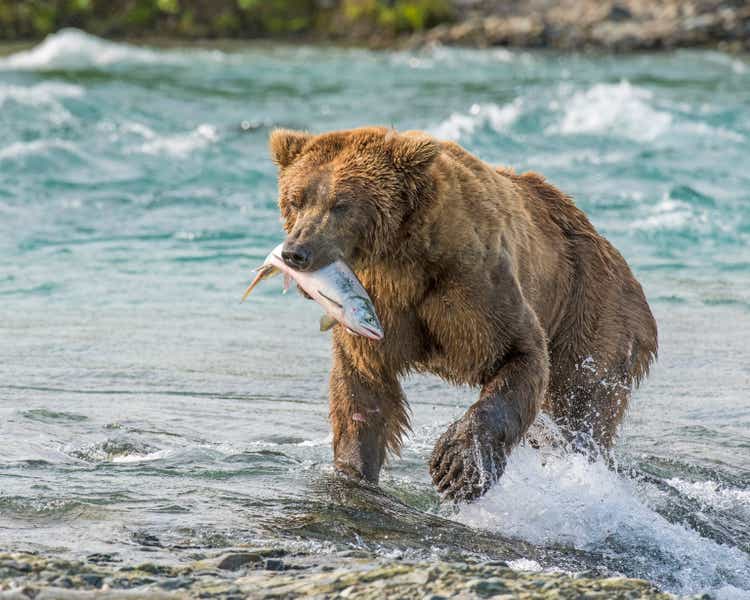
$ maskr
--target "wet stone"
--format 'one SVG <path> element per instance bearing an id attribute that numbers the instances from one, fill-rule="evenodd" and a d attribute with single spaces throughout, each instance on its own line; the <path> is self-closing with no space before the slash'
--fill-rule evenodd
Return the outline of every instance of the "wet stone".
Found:
<path id="1" fill-rule="evenodd" d="M 195 582 L 195 578 L 185 577 L 175 577 L 159 583 L 158 586 L 162 589 L 169 591 L 181 589 L 187 589 Z"/>
<path id="2" fill-rule="evenodd" d="M 509 591 L 507 586 L 500 578 L 490 578 L 486 579 L 476 579 L 468 582 L 467 587 L 470 591 L 482 597 L 487 597 Z"/>
<path id="3" fill-rule="evenodd" d="M 240 553 L 228 555 L 221 560 L 217 566 L 222 570 L 234 571 L 253 564 L 259 563 L 263 561 L 263 557 L 257 553 L 253 552 L 249 553 Z"/>
<path id="4" fill-rule="evenodd" d="M 339 553 L 338 556 L 345 558 L 369 558 L 370 554 L 365 551 L 361 550 L 348 550 Z"/>
<path id="5" fill-rule="evenodd" d="M 32 572 L 32 567 L 30 564 L 18 562 L 18 561 L 11 560 L 9 561 L 4 561 L 0 564 L 0 568 L 8 569 L 19 572 Z"/>
<path id="6" fill-rule="evenodd" d="M 30 570 L 12 570 L 9 578 L 0 580 L 0 600 L 10 600 L 3 590 L 13 590 L 13 600 L 41 600 L 113 598 L 195 598 L 216 599 L 332 597 L 345 596 L 358 600 L 399 600 L 403 598 L 438 600 L 445 598 L 539 598 L 544 600 L 605 599 L 611 598 L 630 599 L 675 600 L 644 581 L 622 578 L 596 579 L 541 572 L 525 573 L 494 566 L 439 561 L 417 562 L 386 560 L 371 556 L 367 558 L 343 558 L 337 555 L 331 557 L 335 564 L 326 563 L 326 557 L 297 553 L 284 558 L 264 555 L 281 553 L 273 549 L 260 549 L 217 557 L 210 562 L 184 563 L 179 566 L 166 567 L 154 565 L 103 565 L 94 569 L 86 563 L 70 562 L 30 555 L 0 555 L 0 564 L 13 561 L 30 566 Z M 229 560 L 228 565 L 239 566 L 237 570 L 206 568 L 212 564 Z M 21 588 L 27 588 L 28 594 L 20 595 Z"/>
<path id="7" fill-rule="evenodd" d="M 265 570 L 272 571 L 281 571 L 285 570 L 285 565 L 283 561 L 279 559 L 274 558 L 270 558 L 265 560 L 264 566 Z"/>
<path id="8" fill-rule="evenodd" d="M 153 584 L 156 580 L 149 578 L 134 577 L 132 578 L 120 578 L 112 580 L 112 586 L 116 588 L 129 589 L 136 588 L 142 586 Z"/>
<path id="9" fill-rule="evenodd" d="M 137 570 L 146 573 L 154 575 L 171 575 L 173 570 L 169 567 L 167 567 L 150 563 L 145 563 L 137 567 Z"/>
<path id="10" fill-rule="evenodd" d="M 485 567 L 496 567 L 509 568 L 509 565 L 507 561 L 497 560 L 490 560 L 492 561 L 487 561 L 480 563 L 480 566 Z"/>
<path id="11" fill-rule="evenodd" d="M 120 562 L 121 559 L 115 554 L 103 553 L 93 553 L 86 557 L 87 562 L 95 564 L 100 564 L 116 562 Z"/>
<path id="12" fill-rule="evenodd" d="M 232 571 L 259 563 L 264 563 L 266 559 L 277 559 L 285 556 L 289 553 L 283 548 L 258 548 L 250 551 L 233 553 L 226 556 L 217 565 L 219 569 Z"/>
<path id="13" fill-rule="evenodd" d="M 147 548 L 150 547 L 162 547 L 161 543 L 157 536 L 143 532 L 137 532 L 132 535 L 133 541 L 142 546 Z"/>
<path id="14" fill-rule="evenodd" d="M 79 576 L 83 583 L 88 586 L 98 588 L 102 587 L 104 579 L 101 575 L 95 574 L 84 574 Z"/>
<path id="15" fill-rule="evenodd" d="M 54 580 L 54 586 L 67 589 L 71 589 L 75 587 L 75 584 L 70 577 L 62 576 Z"/>

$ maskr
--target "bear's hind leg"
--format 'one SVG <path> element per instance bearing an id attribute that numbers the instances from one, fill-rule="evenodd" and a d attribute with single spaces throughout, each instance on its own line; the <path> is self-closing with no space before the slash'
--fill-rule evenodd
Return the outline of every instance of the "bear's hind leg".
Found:
<path id="1" fill-rule="evenodd" d="M 366 375 L 357 370 L 341 348 L 334 344 L 334 358 L 330 381 L 330 415 L 333 433 L 334 464 L 337 471 L 347 476 L 376 483 L 388 450 L 399 453 L 402 436 L 409 427 L 406 399 L 396 378 L 385 373 L 378 376 Z"/>
<path id="2" fill-rule="evenodd" d="M 559 379 L 565 381 L 565 385 L 551 387 L 549 409 L 558 425 L 566 432 L 572 449 L 593 457 L 608 450 L 613 444 L 629 403 L 632 389 L 631 379 L 625 365 L 610 366 L 601 360 L 597 360 L 589 356 L 570 369 L 575 375 Z"/>

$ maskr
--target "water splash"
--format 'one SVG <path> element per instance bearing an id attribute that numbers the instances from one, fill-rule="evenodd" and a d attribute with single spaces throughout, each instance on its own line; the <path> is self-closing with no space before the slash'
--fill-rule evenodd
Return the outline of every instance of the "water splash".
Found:
<path id="1" fill-rule="evenodd" d="M 676 593 L 697 593 L 716 590 L 723 586 L 750 588 L 750 557 L 739 549 L 726 546 L 705 538 L 682 524 L 671 522 L 649 505 L 637 483 L 614 472 L 601 460 L 592 462 L 584 455 L 559 452 L 538 452 L 529 447 L 518 447 L 511 456 L 504 476 L 480 501 L 461 508 L 457 520 L 470 526 L 496 531 L 506 536 L 520 538 L 541 546 L 561 545 L 582 550 L 604 553 L 611 558 L 621 557 L 622 571 L 628 575 L 647 578 Z"/>

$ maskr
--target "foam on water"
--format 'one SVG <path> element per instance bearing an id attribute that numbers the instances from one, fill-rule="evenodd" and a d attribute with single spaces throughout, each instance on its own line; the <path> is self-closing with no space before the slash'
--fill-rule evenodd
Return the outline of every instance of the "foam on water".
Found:
<path id="1" fill-rule="evenodd" d="M 74 144 L 61 140 L 37 140 L 30 142 L 15 142 L 7 146 L 0 149 L 0 161 L 20 158 L 28 155 L 41 154 L 45 154 L 55 150 L 63 150 L 76 153 L 77 149 Z"/>
<path id="2" fill-rule="evenodd" d="M 149 129 L 144 127 L 138 130 L 132 129 L 143 135 L 145 141 L 134 149 L 145 154 L 157 155 L 163 154 L 175 157 L 185 157 L 195 150 L 202 148 L 217 141 L 219 138 L 215 127 L 209 124 L 201 124 L 190 132 L 172 135 L 162 136 L 158 135 Z"/>
<path id="3" fill-rule="evenodd" d="M 664 229 L 681 230 L 686 227 L 692 228 L 707 224 L 708 220 L 706 212 L 691 206 L 687 203 L 673 199 L 666 193 L 660 201 L 648 208 L 648 215 L 631 223 L 630 226 L 636 229 Z"/>
<path id="4" fill-rule="evenodd" d="M 15 105 L 33 109 L 37 112 L 40 117 L 56 125 L 71 121 L 74 117 L 64 106 L 60 100 L 83 97 L 85 92 L 83 87 L 76 85 L 58 82 L 44 82 L 28 86 L 0 84 L 0 110 L 7 111 Z"/>
<path id="5" fill-rule="evenodd" d="M 512 63 L 516 61 L 528 62 L 532 60 L 530 55 L 505 48 L 495 48 L 478 51 L 466 48 L 449 48 L 439 45 L 433 45 L 417 53 L 410 51 L 395 52 L 389 55 L 389 61 L 396 65 L 405 65 L 412 69 L 419 70 L 429 70 L 437 68 L 458 68 L 465 67 L 467 63 L 484 64 L 501 63 Z"/>
<path id="6" fill-rule="evenodd" d="M 508 561 L 508 565 L 511 569 L 519 571 L 528 572 L 539 572 L 543 570 L 542 566 L 538 562 L 534 560 L 522 558 L 519 559 Z"/>
<path id="7" fill-rule="evenodd" d="M 658 102 L 653 92 L 645 88 L 633 85 L 627 79 L 615 84 L 597 84 L 585 90 L 576 90 L 567 85 L 561 86 L 558 97 L 549 104 L 549 109 L 562 112 L 562 116 L 546 129 L 547 133 L 570 136 L 583 135 L 617 136 L 641 143 L 650 144 L 671 134 L 679 134 L 686 137 L 717 138 L 733 142 L 741 142 L 745 140 L 743 133 L 724 127 L 711 125 L 702 121 L 694 121 L 694 115 L 702 110 L 687 103 L 681 103 L 670 106 Z"/>
<path id="8" fill-rule="evenodd" d="M 43 42 L 27 51 L 19 52 L 0 60 L 0 69 L 35 70 L 69 68 L 82 68 L 96 66 L 104 66 L 116 63 L 127 62 L 153 63 L 167 58 L 161 53 L 124 44 L 110 42 L 76 29 L 65 29 L 47 36 Z"/>
<path id="9" fill-rule="evenodd" d="M 13 101 L 37 107 L 48 104 L 60 98 L 78 98 L 84 96 L 84 90 L 81 86 L 58 82 L 44 82 L 26 87 L 14 85 L 0 85 L 0 108 L 8 101 Z"/>
<path id="10" fill-rule="evenodd" d="M 653 96 L 651 91 L 633 85 L 624 80 L 616 84 L 597 84 L 584 91 L 576 91 L 566 98 L 564 93 L 559 103 L 563 108 L 563 116 L 559 123 L 548 128 L 549 133 L 570 134 L 597 134 L 618 135 L 640 141 L 652 140 L 668 131 L 673 119 L 669 113 L 655 109 L 650 103 Z"/>
<path id="11" fill-rule="evenodd" d="M 735 512 L 750 521 L 750 490 L 732 488 L 714 481 L 688 481 L 678 478 L 671 478 L 665 482 L 686 496 L 697 501 L 706 508 Z"/>
<path id="12" fill-rule="evenodd" d="M 26 51 L 22 51 L 0 59 L 0 70 L 37 70 L 98 68 L 121 64 L 170 64 L 174 65 L 189 64 L 191 60 L 185 52 L 156 50 L 123 43 L 112 42 L 73 28 L 68 28 L 47 36 L 43 42 Z M 191 51 L 193 61 L 196 55 L 205 60 L 222 62 L 227 58 L 226 54 L 217 50 Z"/>
<path id="13" fill-rule="evenodd" d="M 591 463 L 584 455 L 549 452 L 541 453 L 529 447 L 518 447 L 512 455 L 503 478 L 479 502 L 461 507 L 458 520 L 470 526 L 492 530 L 544 546 L 561 545 L 623 558 L 629 574 L 647 578 L 677 593 L 715 592 L 722 586 L 750 588 L 750 557 L 739 549 L 725 546 L 704 538 L 684 525 L 671 522 L 650 506 L 636 483 L 615 473 L 601 459 Z"/>
<path id="14" fill-rule="evenodd" d="M 487 127 L 496 133 L 505 132 L 521 114 L 523 104 L 519 98 L 514 101 L 504 106 L 492 104 L 481 105 L 473 104 L 466 113 L 453 113 L 444 121 L 431 129 L 430 132 L 438 138 L 455 141 L 459 141 L 465 137 L 469 137 L 481 128 Z"/>

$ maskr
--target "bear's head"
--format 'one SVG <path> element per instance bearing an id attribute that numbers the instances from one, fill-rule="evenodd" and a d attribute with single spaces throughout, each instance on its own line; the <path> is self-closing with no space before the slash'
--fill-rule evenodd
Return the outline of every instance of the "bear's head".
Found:
<path id="1" fill-rule="evenodd" d="M 279 166 L 279 203 L 283 224 L 287 234 L 282 256 L 289 266 L 299 270 L 314 271 L 340 258 L 352 266 L 368 264 L 393 254 L 408 233 L 405 229 L 411 216 L 434 195 L 434 183 L 428 172 L 440 149 L 439 143 L 425 134 L 414 132 L 399 133 L 386 128 L 364 128 L 318 135 L 282 129 L 273 131 L 270 138 L 270 149 L 273 160 Z"/>

